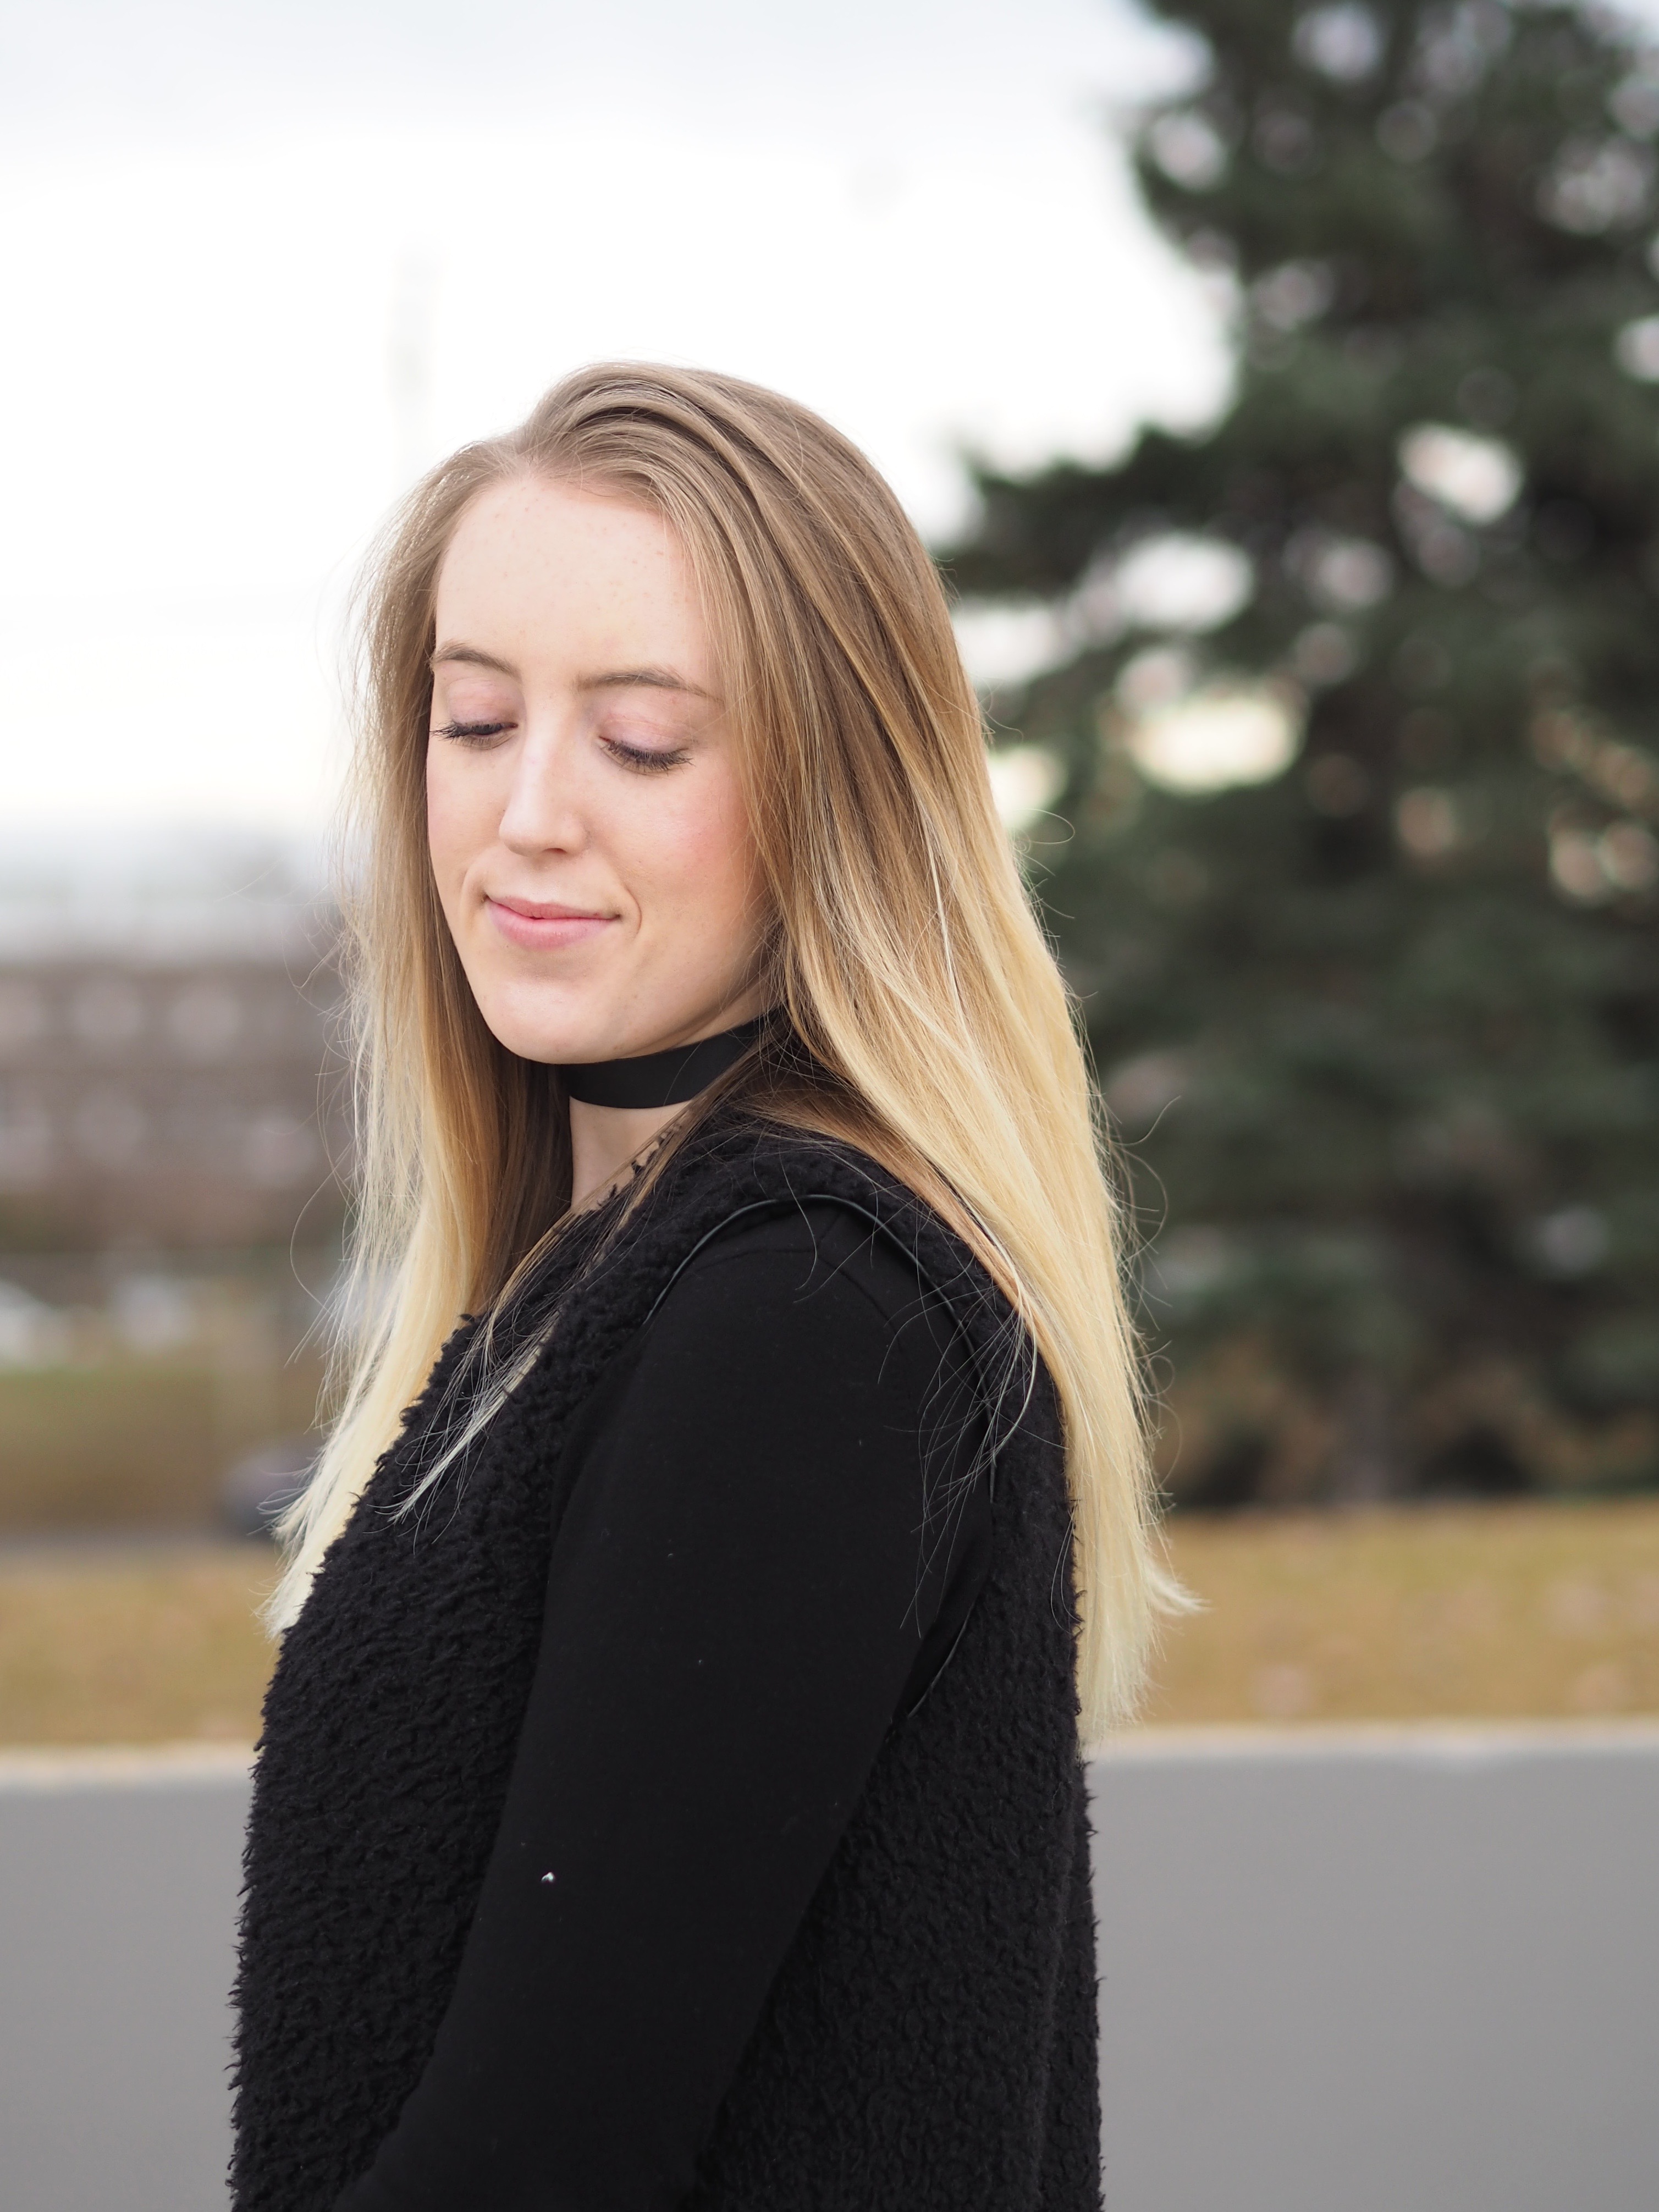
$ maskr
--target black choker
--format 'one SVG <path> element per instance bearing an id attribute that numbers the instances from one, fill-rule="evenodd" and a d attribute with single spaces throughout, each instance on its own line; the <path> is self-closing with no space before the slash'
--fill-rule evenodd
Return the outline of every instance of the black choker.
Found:
<path id="1" fill-rule="evenodd" d="M 610 1108 L 653 1109 L 682 1104 L 691 1100 L 741 1057 L 754 1042 L 763 1026 L 763 1017 L 689 1045 L 636 1057 L 562 1066 L 560 1070 L 568 1097 L 581 1103 Z"/>

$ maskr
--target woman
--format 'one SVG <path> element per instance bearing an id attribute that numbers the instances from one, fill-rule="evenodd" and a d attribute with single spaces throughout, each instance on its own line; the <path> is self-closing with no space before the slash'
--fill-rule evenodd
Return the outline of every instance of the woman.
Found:
<path id="1" fill-rule="evenodd" d="M 560 385 L 512 436 L 464 449 L 419 488 L 380 552 L 367 616 L 366 888 L 356 921 L 366 1065 L 358 1267 L 379 1303 L 318 1477 L 295 1511 L 246 1862 L 234 2195 L 244 2212 L 988 2207 L 1066 2212 L 1098 2204 L 1093 1935 L 1079 1741 L 1128 1707 L 1158 1603 L 1136 1377 L 1084 1065 L 1065 993 L 991 804 L 981 721 L 932 565 L 884 483 L 826 424 L 780 397 L 712 374 L 597 367 Z"/>

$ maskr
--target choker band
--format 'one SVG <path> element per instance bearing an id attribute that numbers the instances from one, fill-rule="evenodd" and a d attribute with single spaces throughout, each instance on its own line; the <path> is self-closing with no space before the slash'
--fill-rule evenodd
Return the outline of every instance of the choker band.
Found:
<path id="1" fill-rule="evenodd" d="M 655 1109 L 690 1103 L 751 1048 L 763 1024 L 759 1018 L 694 1043 L 644 1055 L 594 1063 L 562 1065 L 560 1071 L 568 1098 L 582 1103 L 610 1108 Z"/>

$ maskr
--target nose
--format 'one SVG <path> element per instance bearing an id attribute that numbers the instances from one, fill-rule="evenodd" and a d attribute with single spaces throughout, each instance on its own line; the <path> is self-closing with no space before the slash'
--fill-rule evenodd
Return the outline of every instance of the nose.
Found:
<path id="1" fill-rule="evenodd" d="M 553 735 L 536 733 L 519 751 L 499 828 L 500 840 L 520 857 L 533 858 L 547 853 L 579 853 L 587 842 L 589 831 L 569 748 Z"/>

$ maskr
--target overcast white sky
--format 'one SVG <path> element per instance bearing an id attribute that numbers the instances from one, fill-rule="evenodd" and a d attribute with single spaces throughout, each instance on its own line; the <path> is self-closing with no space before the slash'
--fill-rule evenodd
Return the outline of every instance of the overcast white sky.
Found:
<path id="1" fill-rule="evenodd" d="M 0 280 L 8 312 L 0 369 L 6 527 L 0 534 L 3 842 L 175 821 L 310 831 L 326 813 L 340 751 L 335 676 L 341 596 L 370 532 L 414 471 L 464 438 L 509 423 L 567 368 L 609 354 L 711 363 L 777 385 L 819 408 L 870 449 L 932 534 L 961 514 L 955 448 L 971 441 L 1011 461 L 1111 450 L 1143 416 L 1193 422 L 1218 403 L 1226 369 L 1210 309 L 1139 216 L 1103 125 L 1109 109 L 1180 76 L 1182 51 L 1117 0 L 276 0 L 232 8 L 221 0 L 0 0 Z"/>

